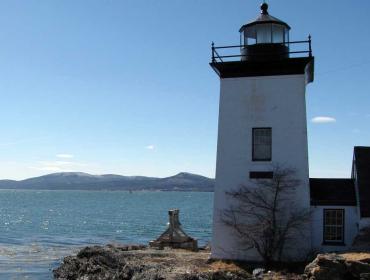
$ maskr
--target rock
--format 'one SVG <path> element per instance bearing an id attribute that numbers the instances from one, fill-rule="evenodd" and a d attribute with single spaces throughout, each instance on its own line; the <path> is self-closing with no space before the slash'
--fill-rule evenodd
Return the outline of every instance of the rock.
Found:
<path id="1" fill-rule="evenodd" d="M 335 280 L 360 279 L 367 279 L 368 275 L 370 275 L 370 264 L 360 261 L 347 259 L 341 255 L 333 254 L 319 254 L 313 262 L 306 266 L 305 271 L 305 275 L 308 280 L 320 280 L 331 279 Z"/>
<path id="2" fill-rule="evenodd" d="M 370 280 L 370 273 L 362 273 L 360 276 L 360 280 Z"/>
<path id="3" fill-rule="evenodd" d="M 194 273 L 181 276 L 178 280 L 240 280 L 255 279 L 250 277 L 246 278 L 246 276 L 241 274 L 236 274 L 228 272 L 223 272 L 219 271 L 221 272 L 203 273 Z"/>
<path id="4" fill-rule="evenodd" d="M 227 271 L 212 267 L 212 263 L 208 263 L 209 253 L 205 251 L 193 252 L 185 250 L 173 249 L 168 249 L 158 250 L 139 245 L 132 246 L 124 245 L 115 245 L 112 244 L 104 246 L 93 246 L 84 248 L 75 256 L 66 257 L 61 265 L 53 271 L 55 279 L 64 280 L 119 280 L 206 280 L 239 280 L 250 279 L 250 274 L 244 271 Z"/>
<path id="5" fill-rule="evenodd" d="M 200 247 L 201 250 L 209 251 L 210 253 L 211 249 L 211 244 L 209 241 L 204 247 Z"/>
<path id="6" fill-rule="evenodd" d="M 369 274 L 370 272 L 370 266 L 369 264 L 358 261 L 346 261 L 345 264 L 349 273 L 354 277 L 358 279 L 360 279 L 361 275 L 364 274 Z"/>
<path id="7" fill-rule="evenodd" d="M 352 247 L 353 250 L 361 251 L 366 250 L 364 251 L 369 251 L 370 249 L 370 227 L 362 228 L 354 240 Z"/>
<path id="8" fill-rule="evenodd" d="M 307 279 L 312 280 L 325 280 L 329 279 L 336 280 L 345 280 L 346 271 L 346 267 L 344 263 L 345 262 L 344 258 L 338 255 L 334 254 L 319 254 L 313 262 L 307 265 L 304 272 L 307 277 Z"/>
<path id="9" fill-rule="evenodd" d="M 104 247 L 100 246 L 86 247 L 79 252 L 76 257 L 66 257 L 60 267 L 53 271 L 55 279 L 61 279 L 59 280 L 70 279 L 98 280 L 103 279 L 120 279 L 127 280 L 131 279 L 154 280 L 165 279 L 159 275 L 158 267 L 147 266 L 146 268 L 143 263 L 138 260 L 136 264 L 133 265 L 125 261 L 125 259 L 121 257 L 122 252 L 127 252 L 129 247 L 116 247 L 109 245 Z"/>
<path id="10" fill-rule="evenodd" d="M 53 271 L 55 279 L 64 280 L 168 280 L 210 280 L 283 279 L 332 280 L 348 280 L 353 279 L 370 280 L 370 273 L 369 254 L 365 253 L 329 254 L 319 254 L 313 262 L 306 266 L 304 275 L 297 275 L 284 270 L 279 272 L 271 271 L 266 272 L 262 269 L 255 269 L 252 275 L 242 267 L 252 267 L 247 264 L 229 261 L 209 261 L 209 251 L 202 250 L 198 252 L 178 249 L 165 249 L 159 250 L 140 245 L 128 245 L 110 244 L 105 246 L 97 246 L 85 247 L 75 256 L 66 257 L 61 265 Z"/>
<path id="11" fill-rule="evenodd" d="M 253 277 L 258 278 L 262 278 L 260 277 L 264 274 L 265 270 L 264 268 L 257 268 L 253 270 L 252 273 Z"/>

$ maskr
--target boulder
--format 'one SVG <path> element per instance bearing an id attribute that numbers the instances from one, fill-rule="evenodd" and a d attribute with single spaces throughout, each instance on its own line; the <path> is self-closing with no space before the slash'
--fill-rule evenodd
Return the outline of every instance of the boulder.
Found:
<path id="1" fill-rule="evenodd" d="M 370 273 L 364 273 L 360 275 L 360 280 L 370 280 Z"/>
<path id="2" fill-rule="evenodd" d="M 319 254 L 314 261 L 307 265 L 304 272 L 307 277 L 307 279 L 312 280 L 325 280 L 329 279 L 336 280 L 345 280 L 346 271 L 346 267 L 344 263 L 345 262 L 344 258 L 338 255 L 334 254 Z"/>
<path id="3" fill-rule="evenodd" d="M 209 252 L 205 251 L 193 252 L 187 250 L 177 249 L 167 249 L 159 250 L 142 246 L 110 245 L 104 246 L 94 246 L 83 248 L 77 255 L 64 258 L 63 262 L 58 268 L 53 271 L 55 279 L 64 280 L 152 280 L 242 280 L 249 279 L 250 274 L 244 271 L 229 271 L 213 267 L 212 263 L 208 263 Z"/>
<path id="4" fill-rule="evenodd" d="M 362 250 L 369 251 L 370 249 L 370 227 L 362 228 L 354 240 L 352 247 L 353 250 L 359 250 L 364 251 Z"/>
<path id="5" fill-rule="evenodd" d="M 347 270 L 354 278 L 359 279 L 361 278 L 363 274 L 369 274 L 370 272 L 370 265 L 366 263 L 358 261 L 346 261 L 345 263 Z"/>
<path id="6" fill-rule="evenodd" d="M 367 263 L 362 261 L 347 259 L 344 256 L 336 254 L 319 254 L 314 261 L 307 265 L 305 269 L 305 273 L 306 279 L 311 280 L 324 280 L 329 279 L 334 280 L 363 279 L 367 279 L 368 275 L 370 275 L 370 265 Z"/>

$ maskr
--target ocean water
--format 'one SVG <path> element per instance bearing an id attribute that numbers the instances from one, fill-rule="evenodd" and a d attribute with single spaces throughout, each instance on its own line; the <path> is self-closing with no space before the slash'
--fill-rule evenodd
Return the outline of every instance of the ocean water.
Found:
<path id="1" fill-rule="evenodd" d="M 89 191 L 40 191 L 0 190 L 0 280 L 17 279 L 34 279 L 41 280 L 52 279 L 52 269 L 58 266 L 64 256 L 75 253 L 83 246 L 95 244 L 120 243 L 139 243 L 144 244 L 155 238 L 165 230 L 168 219 L 168 210 L 172 208 L 180 208 L 180 220 L 185 231 L 191 236 L 197 238 L 200 245 L 204 245 L 210 240 L 211 230 L 213 199 L 213 193 L 185 192 L 118 192 L 101 191 L 97 192 Z"/>

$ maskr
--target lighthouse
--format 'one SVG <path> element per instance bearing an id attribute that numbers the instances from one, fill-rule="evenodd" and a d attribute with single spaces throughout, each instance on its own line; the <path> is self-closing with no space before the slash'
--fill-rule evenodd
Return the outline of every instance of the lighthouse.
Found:
<path id="1" fill-rule="evenodd" d="M 214 199 L 213 232 L 211 257 L 215 259 L 232 259 L 256 261 L 261 259 L 254 248 L 242 249 L 240 237 L 222 221 L 222 213 L 236 202 L 226 194 L 240 187 L 255 186 L 258 181 L 273 178 L 274 166 L 283 166 L 287 168 L 294 168 L 296 178 L 299 183 L 292 197 L 292 207 L 298 206 L 304 209 L 310 210 L 310 196 L 308 154 L 306 108 L 306 85 L 313 82 L 314 59 L 311 48 L 311 37 L 301 41 L 291 41 L 289 35 L 290 25 L 270 15 L 268 9 L 268 5 L 264 3 L 257 19 L 240 27 L 240 44 L 219 47 L 212 44 L 212 60 L 210 64 L 220 79 L 220 94 L 215 192 Z M 306 225 L 304 232 L 297 233 L 294 249 L 287 253 L 287 260 L 301 260 L 312 249 L 310 224 Z"/>

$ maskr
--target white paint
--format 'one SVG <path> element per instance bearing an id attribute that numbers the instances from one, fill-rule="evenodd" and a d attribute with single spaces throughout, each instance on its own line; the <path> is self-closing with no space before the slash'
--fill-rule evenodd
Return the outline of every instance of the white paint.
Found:
<path id="1" fill-rule="evenodd" d="M 361 218 L 359 221 L 359 230 L 361 230 L 365 228 L 369 228 L 370 226 L 370 218 Z"/>
<path id="2" fill-rule="evenodd" d="M 307 128 L 305 95 L 306 75 L 286 75 L 282 76 L 249 77 L 221 79 L 218 138 L 216 177 L 212 247 L 212 258 L 252 260 L 260 260 L 256 250 L 245 250 L 240 247 L 239 241 L 234 233 L 220 221 L 220 213 L 235 201 L 228 201 L 225 192 L 238 188 L 242 185 L 250 186 L 249 171 L 262 171 L 271 170 L 273 164 L 278 164 L 288 168 L 295 168 L 297 172 L 296 177 L 301 180 L 301 184 L 296 190 L 294 201 L 299 206 L 309 210 L 309 180 L 307 141 Z M 252 127 L 272 127 L 272 162 L 252 162 L 252 131 Z M 300 242 L 295 243 L 295 250 L 290 252 L 290 259 L 301 259 L 311 248 L 309 228 L 306 232 L 305 242 L 301 242 L 303 236 L 298 236 Z"/>
<path id="3" fill-rule="evenodd" d="M 312 240 L 313 250 L 319 252 L 328 252 L 345 251 L 349 249 L 352 245 L 354 240 L 358 232 L 358 220 L 359 222 L 358 214 L 356 206 L 311 206 L 312 214 Z M 329 246 L 323 244 L 323 229 L 324 209 L 344 209 L 345 216 L 344 221 L 345 221 L 344 232 L 344 246 Z"/>

